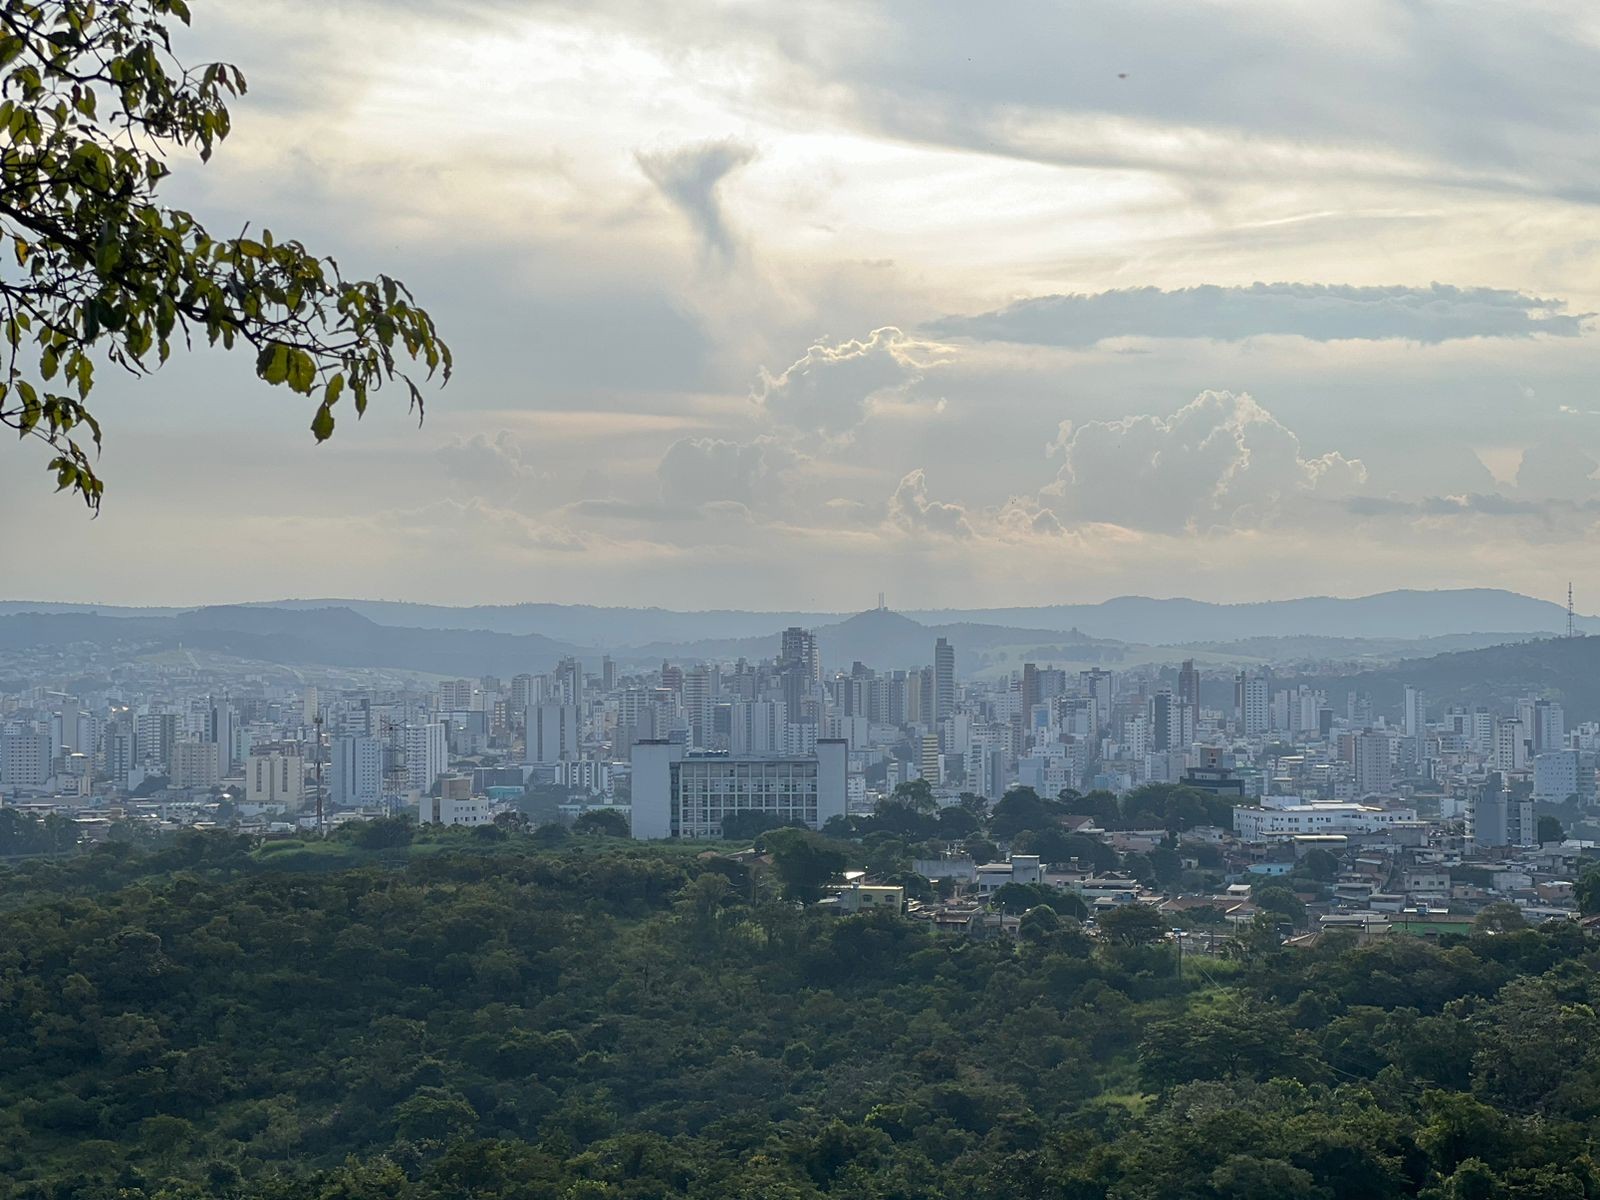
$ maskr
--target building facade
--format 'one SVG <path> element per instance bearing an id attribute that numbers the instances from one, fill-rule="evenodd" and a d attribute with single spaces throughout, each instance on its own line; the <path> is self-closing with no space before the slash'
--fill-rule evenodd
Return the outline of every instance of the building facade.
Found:
<path id="1" fill-rule="evenodd" d="M 797 821 L 818 830 L 832 817 L 846 814 L 848 746 L 842 741 L 820 738 L 812 755 L 779 758 L 686 753 L 682 745 L 662 740 L 643 741 L 634 746 L 632 789 L 632 829 L 634 838 L 721 838 L 723 818 L 738 812 L 761 812 L 783 822 Z"/>

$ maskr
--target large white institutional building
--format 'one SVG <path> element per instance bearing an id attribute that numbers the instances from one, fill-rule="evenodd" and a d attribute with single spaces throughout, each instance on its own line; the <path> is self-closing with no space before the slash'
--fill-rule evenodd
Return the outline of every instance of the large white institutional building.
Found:
<path id="1" fill-rule="evenodd" d="M 817 739 L 815 755 L 792 757 L 760 757 L 686 751 L 682 744 L 659 740 L 645 740 L 634 745 L 632 783 L 632 833 L 636 839 L 686 838 L 720 838 L 722 818 L 737 812 L 760 811 L 783 821 L 797 821 L 818 830 L 832 817 L 846 814 L 848 743 L 837 739 Z"/>

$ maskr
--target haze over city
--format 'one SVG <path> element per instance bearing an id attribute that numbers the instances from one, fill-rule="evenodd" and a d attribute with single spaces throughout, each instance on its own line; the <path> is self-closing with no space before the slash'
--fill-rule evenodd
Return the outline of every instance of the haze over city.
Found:
<path id="1" fill-rule="evenodd" d="M 1600 299 L 1600 10 L 1568 0 L 968 0 L 0 0 L 0 786 L 0 1200 L 1600 1200 Z"/>
<path id="2" fill-rule="evenodd" d="M 0 474 L 9 527 L 3 594 L 16 598 L 186 605 L 316 594 L 454 603 L 545 601 L 850 611 L 885 589 L 902 608 L 1094 601 L 1129 593 L 1228 601 L 1420 587 L 1502 586 L 1556 601 L 1600 592 L 1600 571 L 1585 550 L 1600 502 L 1596 334 L 1595 16 L 1583 5 L 1035 4 L 543 4 L 266 0 L 211 8 L 178 43 L 186 58 L 235 60 L 252 81 L 225 151 L 207 166 L 180 161 L 165 194 L 222 229 L 269 227 L 409 281 L 456 348 L 456 381 L 430 398 L 422 427 L 389 401 L 313 449 L 303 407 L 256 383 L 244 361 L 202 350 L 141 381 L 101 372 L 106 502 L 95 522 L 20 465 Z"/>

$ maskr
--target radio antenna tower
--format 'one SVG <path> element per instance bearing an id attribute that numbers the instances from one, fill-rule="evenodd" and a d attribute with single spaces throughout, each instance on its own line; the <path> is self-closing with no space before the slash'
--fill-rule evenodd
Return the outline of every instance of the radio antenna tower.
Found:
<path id="1" fill-rule="evenodd" d="M 1573 595 L 1573 587 L 1570 579 L 1567 594 L 1567 637 L 1571 640 L 1575 635 L 1575 621 Z"/>
<path id="2" fill-rule="evenodd" d="M 316 800 L 316 828 L 319 836 L 325 836 L 324 811 L 323 776 L 322 714 L 319 705 L 313 717 L 315 742 Z"/>

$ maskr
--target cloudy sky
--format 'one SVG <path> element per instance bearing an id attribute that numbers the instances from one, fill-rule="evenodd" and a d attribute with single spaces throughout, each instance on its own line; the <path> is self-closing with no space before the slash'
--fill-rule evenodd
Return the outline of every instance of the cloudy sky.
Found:
<path id="1" fill-rule="evenodd" d="M 334 255 L 349 269 L 399 273 L 433 311 L 455 349 L 459 372 L 418 426 L 393 402 L 315 448 L 305 404 L 254 382 L 249 358 L 202 353 L 137 384 L 100 374 L 106 508 L 92 523 L 15 447 L 0 462 L 8 596 L 168 604 L 338 594 L 460 603 L 542 600 L 694 606 L 865 608 L 881 589 L 899 607 L 1095 600 L 1128 592 L 1234 600 L 1482 584 L 1600 603 L 1600 325 L 1600 9 L 1582 3 L 1116 0 L 1081 2 L 642 0 L 206 0 L 184 54 L 234 60 L 253 82 L 211 166 L 179 170 L 166 195 L 226 231 L 250 221 Z"/>

